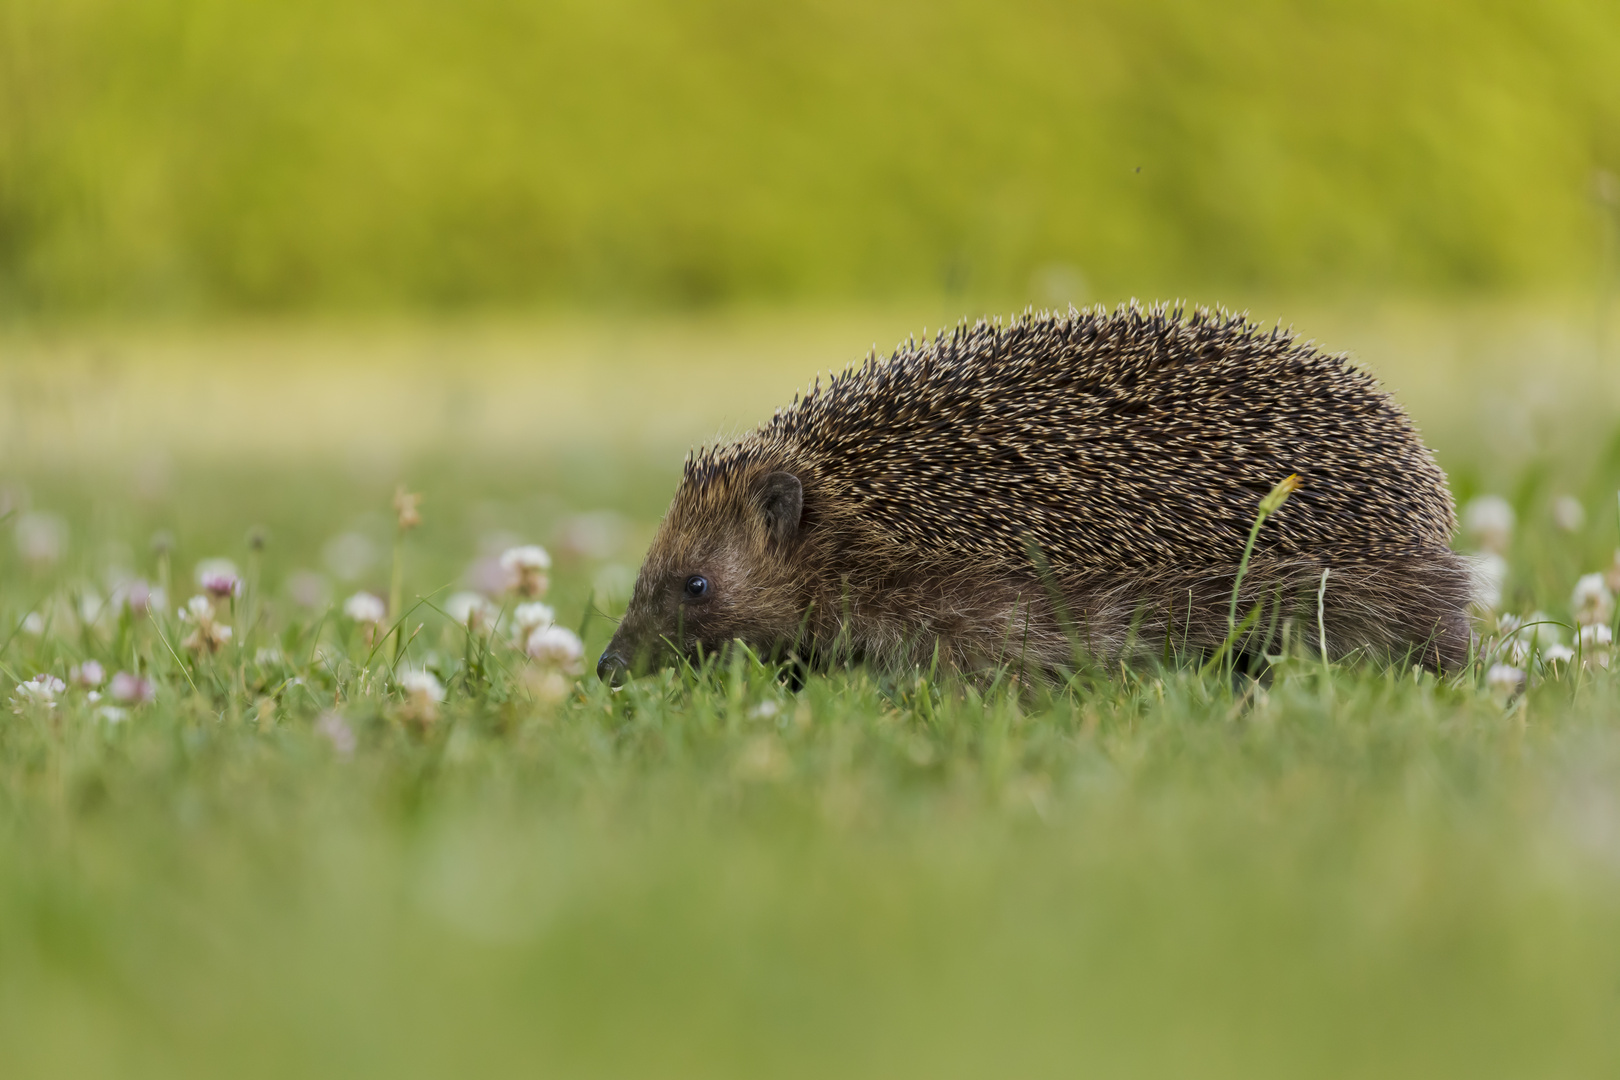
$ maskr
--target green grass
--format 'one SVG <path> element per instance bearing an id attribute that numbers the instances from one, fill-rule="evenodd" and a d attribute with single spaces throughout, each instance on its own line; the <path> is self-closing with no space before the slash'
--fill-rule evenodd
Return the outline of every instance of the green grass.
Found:
<path id="1" fill-rule="evenodd" d="M 827 0 L 646 2 L 181 0 L 0 0 L 0 306 L 15 312 L 368 309 L 565 304 L 690 306 L 756 300 L 970 296 L 1020 304 L 1228 288 L 1309 291 L 1591 289 L 1613 215 L 1594 200 L 1596 170 L 1620 171 L 1620 93 L 1614 73 L 1620 18 L 1608 0 L 1532 5 L 1434 0 L 1327 5 L 1288 0 L 1212 5 L 1181 0 L 983 3 Z"/>
<path id="2" fill-rule="evenodd" d="M 1607 675 L 1578 689 L 1548 683 L 1510 713 L 1478 691 L 1395 674 L 1293 665 L 1255 705 L 1187 672 L 1150 673 L 1051 695 L 839 674 L 788 695 L 768 672 L 743 666 L 694 684 L 664 677 L 612 695 L 589 681 L 558 707 L 534 704 L 506 677 L 479 691 L 454 686 L 443 716 L 423 735 L 398 722 L 388 694 L 365 694 L 347 663 L 282 696 L 268 723 L 254 719 L 256 666 L 230 651 L 191 672 L 203 694 L 148 649 L 165 689 L 157 704 L 112 728 L 71 703 L 51 717 L 7 718 L 0 737 L 0 1059 L 8 1076 L 557 1073 L 568 1075 L 1071 1075 L 1078 1067 L 1115 1075 L 1609 1075 L 1620 1060 L 1620 770 Z M 360 743 L 342 759 L 312 725 L 336 693 Z M 11 665 L 49 668 L 48 647 L 14 650 Z"/>
<path id="3" fill-rule="evenodd" d="M 388 590 L 389 498 L 399 476 L 424 493 L 424 523 L 405 543 L 406 594 L 443 596 L 494 533 L 549 544 L 558 556 L 550 600 L 594 650 L 612 627 L 588 607 L 605 564 L 631 564 L 670 492 L 677 456 L 635 438 L 672 404 L 652 375 L 604 347 L 592 368 L 642 407 L 584 440 L 575 390 L 532 395 L 530 442 L 463 443 L 412 428 L 426 409 L 381 394 L 397 364 L 325 374 L 303 396 L 378 387 L 348 400 L 356 429 L 299 428 L 292 390 L 263 418 L 252 374 L 317 351 L 299 336 L 256 347 L 211 338 L 224 381 L 198 397 L 204 366 L 119 368 L 131 341 L 90 335 L 84 349 L 149 428 L 120 452 L 61 434 L 93 430 L 99 383 L 80 380 L 73 342 L 44 342 L 41 366 L 12 346 L 7 398 L 29 402 L 29 428 L 7 427 L 0 492 L 18 508 L 60 514 L 69 536 L 57 563 L 29 567 L 0 525 L 0 685 L 95 658 L 111 671 L 139 666 L 159 684 L 156 702 L 111 725 L 74 689 L 52 710 L 0 711 L 0 1075 L 162 1077 L 329 1075 L 802 1076 L 1612 1076 L 1620 1062 L 1620 670 L 1541 677 L 1511 706 L 1489 694 L 1476 671 L 1454 682 L 1293 657 L 1262 692 L 1181 669 L 1097 675 L 1054 689 L 835 672 L 794 693 L 756 665 L 643 680 L 614 695 L 589 678 L 549 702 L 503 633 L 471 672 L 465 635 L 423 606 L 406 661 L 432 666 L 449 690 L 438 719 L 422 728 L 354 626 L 293 604 L 285 585 L 343 531 L 370 534 L 384 557 L 334 593 Z M 1604 566 L 1615 544 L 1616 468 L 1594 383 L 1548 415 L 1596 417 L 1514 462 L 1481 451 L 1471 397 L 1413 395 L 1461 491 L 1505 491 L 1520 511 L 1509 606 L 1564 618 L 1575 574 Z M 157 579 L 156 531 L 173 533 L 171 611 L 201 558 L 233 557 L 249 576 L 230 648 L 193 659 L 172 616 L 82 628 L 68 605 L 114 564 Z M 624 539 L 594 554 L 564 554 L 564 523 L 607 506 L 624 517 Z M 769 366 L 782 358 L 711 329 L 678 347 Z M 1582 494 L 1590 519 L 1579 533 L 1558 532 L 1544 512 L 1559 491 Z M 298 429 L 304 452 L 265 453 L 258 424 Z M 479 412 L 476 387 L 512 392 L 508 368 L 459 372 Z M 350 756 L 323 733 L 322 714 L 336 711 L 356 737 Z M 30 609 L 51 616 L 46 634 L 9 633 Z M 361 422 L 378 400 L 395 410 L 390 428 Z M 684 421 L 700 439 L 714 416 L 696 411 Z M 270 539 L 256 556 L 246 537 L 258 525 Z M 1508 340 L 1470 313 L 1470 331 Z"/>

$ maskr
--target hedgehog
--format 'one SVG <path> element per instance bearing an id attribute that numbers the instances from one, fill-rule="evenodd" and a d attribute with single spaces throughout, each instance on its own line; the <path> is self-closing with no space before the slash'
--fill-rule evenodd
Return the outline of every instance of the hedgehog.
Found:
<path id="1" fill-rule="evenodd" d="M 1346 356 L 1324 352 L 1284 328 L 1264 329 L 1243 314 L 1132 303 L 1119 307 L 966 323 L 820 382 L 750 435 L 693 452 L 636 580 L 630 603 L 596 669 L 609 682 L 742 646 L 800 671 L 858 663 L 881 669 L 1020 670 L 1060 677 L 1080 663 L 1115 665 L 1228 653 L 1247 664 L 1283 643 L 1339 660 L 1356 656 L 1453 673 L 1469 661 L 1473 573 L 1449 544 L 1457 522 L 1445 476 L 1404 411 Z M 1261 499 L 1291 476 L 1298 489 L 1263 525 L 1243 563 Z"/>

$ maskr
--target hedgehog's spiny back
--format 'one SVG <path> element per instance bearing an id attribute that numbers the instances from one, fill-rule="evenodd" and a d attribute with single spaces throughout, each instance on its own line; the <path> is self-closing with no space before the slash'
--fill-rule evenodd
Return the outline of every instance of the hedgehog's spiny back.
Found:
<path id="1" fill-rule="evenodd" d="M 818 387 L 738 444 L 703 451 L 687 461 L 687 485 L 731 477 L 750 463 L 799 472 L 812 498 L 837 500 L 845 517 L 907 547 L 1025 565 L 1030 539 L 1056 564 L 1074 569 L 1235 563 L 1262 495 L 1293 471 L 1305 484 L 1265 530 L 1260 547 L 1265 551 L 1352 560 L 1403 551 L 1446 548 L 1455 522 L 1443 477 L 1402 411 L 1342 357 L 1323 355 L 1281 330 L 1268 331 L 1224 313 L 1142 310 L 1135 305 L 1106 314 L 1028 315 L 1005 326 L 981 323 L 868 362 Z"/>

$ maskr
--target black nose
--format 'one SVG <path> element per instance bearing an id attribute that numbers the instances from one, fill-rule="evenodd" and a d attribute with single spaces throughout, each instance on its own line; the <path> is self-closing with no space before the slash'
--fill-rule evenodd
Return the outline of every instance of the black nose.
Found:
<path id="1" fill-rule="evenodd" d="M 616 687 L 624 683 L 627 672 L 628 666 L 624 658 L 617 653 L 610 650 L 603 653 L 598 662 L 596 669 L 599 679 Z"/>

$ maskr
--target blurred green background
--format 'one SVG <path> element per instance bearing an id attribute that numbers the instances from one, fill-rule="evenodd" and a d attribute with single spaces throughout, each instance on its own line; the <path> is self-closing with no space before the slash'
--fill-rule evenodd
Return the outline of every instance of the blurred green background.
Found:
<path id="1" fill-rule="evenodd" d="M 1218 286 L 1290 294 L 1590 291 L 1604 267 L 1604 170 L 1620 170 L 1620 6 L 1606 0 L 1199 4 L 1175 0 L 955 2 L 808 0 L 657 3 L 385 0 L 0 0 L 0 304 L 13 313 L 283 311 L 881 301 L 923 296 L 1038 303 L 1192 293 Z"/>

